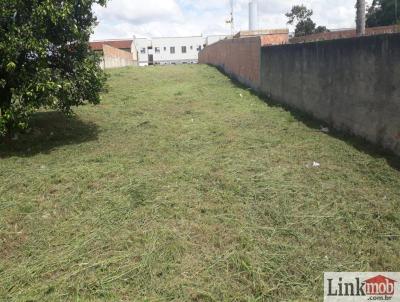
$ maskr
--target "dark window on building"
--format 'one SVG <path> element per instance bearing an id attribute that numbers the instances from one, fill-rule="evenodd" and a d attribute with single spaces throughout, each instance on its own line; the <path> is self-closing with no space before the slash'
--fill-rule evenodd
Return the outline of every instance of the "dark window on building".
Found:
<path id="1" fill-rule="evenodd" d="M 200 46 L 198 46 L 197 51 L 201 51 L 202 47 Z"/>
<path id="2" fill-rule="evenodd" d="M 146 48 L 141 48 L 141 53 L 144 54 L 146 53 Z"/>
<path id="3" fill-rule="evenodd" d="M 182 53 L 187 53 L 187 47 L 186 46 L 182 46 Z"/>
<path id="4" fill-rule="evenodd" d="M 190 46 L 190 50 L 193 50 L 193 46 Z"/>
<path id="5" fill-rule="evenodd" d="M 167 51 L 167 47 L 164 47 L 164 51 Z"/>
<path id="6" fill-rule="evenodd" d="M 171 54 L 175 54 L 175 47 L 170 47 L 170 52 Z"/>
<path id="7" fill-rule="evenodd" d="M 159 47 L 155 47 L 155 53 L 160 53 L 160 48 Z"/>

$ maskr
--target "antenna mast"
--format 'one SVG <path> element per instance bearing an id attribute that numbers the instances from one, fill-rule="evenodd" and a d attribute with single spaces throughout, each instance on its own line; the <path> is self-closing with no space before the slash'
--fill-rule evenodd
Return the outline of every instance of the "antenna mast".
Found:
<path id="1" fill-rule="evenodd" d="M 231 11 L 230 14 L 230 18 L 226 23 L 231 25 L 231 35 L 233 36 L 235 34 L 234 17 L 234 0 L 230 0 Z"/>

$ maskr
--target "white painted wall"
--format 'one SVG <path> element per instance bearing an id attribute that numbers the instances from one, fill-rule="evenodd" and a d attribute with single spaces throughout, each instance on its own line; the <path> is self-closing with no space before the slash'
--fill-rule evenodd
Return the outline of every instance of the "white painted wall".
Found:
<path id="1" fill-rule="evenodd" d="M 137 49 L 138 55 L 138 60 L 139 66 L 147 66 L 149 63 L 149 55 L 153 55 L 153 60 L 154 64 L 169 64 L 192 63 L 198 63 L 198 54 L 201 49 L 203 49 L 207 39 L 203 37 L 167 37 L 165 38 L 155 38 L 151 39 L 143 38 L 137 38 L 132 42 L 135 44 L 133 48 Z M 170 50 L 174 47 L 174 52 Z"/>
<path id="2" fill-rule="evenodd" d="M 172 38 L 153 38 L 153 45 L 154 61 L 161 64 L 182 63 L 198 63 L 198 54 L 201 49 L 203 49 L 206 43 L 206 39 L 203 37 L 176 37 Z M 174 53 L 170 50 L 174 48 Z"/>
<path id="3" fill-rule="evenodd" d="M 138 65 L 141 66 L 147 66 L 148 64 L 148 56 L 149 52 L 148 47 L 152 46 L 152 42 L 150 39 L 144 38 L 135 38 L 133 41 L 132 49 L 134 49 L 137 51 L 138 61 Z"/>
<path id="4" fill-rule="evenodd" d="M 149 63 L 149 55 L 153 55 L 154 64 L 160 64 L 162 65 L 167 64 L 198 63 L 198 54 L 205 46 L 216 42 L 227 37 L 225 36 L 212 36 L 208 37 L 196 36 L 191 37 L 165 37 L 149 39 L 145 38 L 135 38 L 133 42 L 132 49 L 138 53 L 138 62 L 139 66 L 147 66 Z M 174 48 L 175 52 L 171 52 L 171 48 Z"/>

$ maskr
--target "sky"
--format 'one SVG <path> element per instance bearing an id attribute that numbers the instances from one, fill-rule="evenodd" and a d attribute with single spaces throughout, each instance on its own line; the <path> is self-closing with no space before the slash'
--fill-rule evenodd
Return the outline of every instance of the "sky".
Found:
<path id="1" fill-rule="evenodd" d="M 94 6 L 99 23 L 95 30 L 92 40 L 130 38 L 135 37 L 161 37 L 224 34 L 230 34 L 230 25 L 225 22 L 229 19 L 230 9 L 230 0 L 109 0 L 107 7 Z M 293 5 L 303 4 L 314 11 L 313 20 L 319 25 L 326 26 L 331 29 L 355 27 L 355 0 L 259 0 L 259 27 L 263 29 L 284 28 L 294 29 L 287 27 L 285 13 L 289 11 Z M 248 0 L 234 0 L 235 31 L 248 29 Z"/>

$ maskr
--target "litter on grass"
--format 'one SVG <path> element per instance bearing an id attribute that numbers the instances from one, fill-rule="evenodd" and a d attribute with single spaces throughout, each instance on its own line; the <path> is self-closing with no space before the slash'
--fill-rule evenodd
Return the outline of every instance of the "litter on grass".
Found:
<path id="1" fill-rule="evenodd" d="M 321 127 L 321 132 L 325 133 L 329 133 L 330 131 L 331 130 L 327 127 Z"/>
<path id="2" fill-rule="evenodd" d="M 306 165 L 307 168 L 320 168 L 321 166 L 321 164 L 317 162 L 313 161 L 313 162 Z"/>

